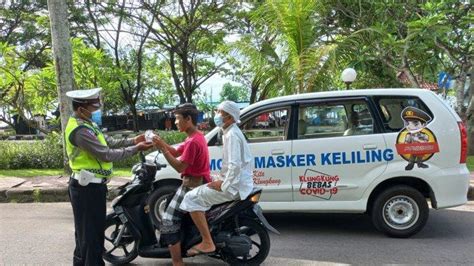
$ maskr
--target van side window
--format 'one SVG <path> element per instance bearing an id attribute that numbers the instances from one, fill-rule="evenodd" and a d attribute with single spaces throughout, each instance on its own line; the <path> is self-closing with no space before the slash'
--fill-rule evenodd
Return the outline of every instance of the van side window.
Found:
<path id="1" fill-rule="evenodd" d="M 298 127 L 298 138 L 303 139 L 350 136 L 355 135 L 359 135 L 374 134 L 374 126 L 373 117 L 366 102 L 362 100 L 351 100 L 346 102 L 328 103 L 319 103 L 301 106 L 299 110 Z"/>
<path id="2" fill-rule="evenodd" d="M 242 131 L 246 137 L 249 143 L 254 143 L 275 141 L 286 140 L 287 134 L 287 126 L 289 121 L 288 119 L 289 109 L 276 109 L 278 110 L 265 111 L 257 114 L 242 123 L 240 127 Z"/>
<path id="3" fill-rule="evenodd" d="M 403 109 L 409 106 L 418 108 L 424 111 L 428 114 L 433 118 L 433 116 L 431 112 L 426 106 L 419 98 L 411 96 L 383 96 L 379 97 L 375 97 L 374 99 L 380 111 L 383 122 L 383 127 L 386 132 L 397 132 L 401 130 L 404 126 L 401 116 Z"/>

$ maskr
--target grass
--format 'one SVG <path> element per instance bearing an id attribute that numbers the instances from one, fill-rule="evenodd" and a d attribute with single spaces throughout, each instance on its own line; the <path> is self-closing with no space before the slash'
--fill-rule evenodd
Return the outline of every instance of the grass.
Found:
<path id="1" fill-rule="evenodd" d="M 55 176 L 64 175 L 63 169 L 23 169 L 5 170 L 1 169 L 3 170 L 0 170 L 0 178 L 5 177 L 26 177 L 47 176 Z M 118 169 L 114 169 L 114 171 L 113 176 L 126 177 L 131 176 L 131 169 L 129 168 L 116 168 Z"/>
<path id="2" fill-rule="evenodd" d="M 467 159 L 467 166 L 470 171 L 474 171 L 474 156 L 468 156 Z"/>
<path id="3" fill-rule="evenodd" d="M 6 170 L 0 170 L 0 177 L 9 177 L 13 176 L 18 177 L 24 177 L 45 176 L 49 176 L 62 175 L 63 173 L 63 169 L 10 169 Z"/>

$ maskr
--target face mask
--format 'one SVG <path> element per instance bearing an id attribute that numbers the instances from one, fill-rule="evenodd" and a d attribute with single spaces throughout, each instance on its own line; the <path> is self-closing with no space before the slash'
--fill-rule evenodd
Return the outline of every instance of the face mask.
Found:
<path id="1" fill-rule="evenodd" d="M 220 114 L 216 114 L 214 117 L 214 121 L 216 125 L 216 126 L 221 127 L 224 125 L 223 118 Z"/>
<path id="2" fill-rule="evenodd" d="M 99 126 L 103 125 L 102 124 L 102 113 L 100 109 L 99 110 L 92 112 L 91 121 L 95 123 Z"/>

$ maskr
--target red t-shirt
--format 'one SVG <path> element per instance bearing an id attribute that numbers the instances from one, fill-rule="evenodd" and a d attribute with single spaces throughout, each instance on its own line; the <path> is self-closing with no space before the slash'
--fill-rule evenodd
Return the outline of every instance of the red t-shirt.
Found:
<path id="1" fill-rule="evenodd" d="M 209 153 L 208 149 L 207 142 L 204 136 L 201 132 L 197 131 L 197 132 L 187 137 L 183 143 L 177 147 L 177 151 L 181 154 L 179 160 L 189 165 L 183 172 L 182 175 L 204 177 L 205 182 L 211 182 L 210 174 Z"/>

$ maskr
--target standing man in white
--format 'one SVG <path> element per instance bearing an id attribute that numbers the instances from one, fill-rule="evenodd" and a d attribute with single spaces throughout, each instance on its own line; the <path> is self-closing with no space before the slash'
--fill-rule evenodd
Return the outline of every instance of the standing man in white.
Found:
<path id="1" fill-rule="evenodd" d="M 198 187 L 186 194 L 183 201 L 180 206 L 181 210 L 189 212 L 202 237 L 202 242 L 189 249 L 186 255 L 191 256 L 213 253 L 216 249 L 212 239 L 206 219 L 205 212 L 214 205 L 229 201 L 240 199 L 244 199 L 250 194 L 253 189 L 252 169 L 253 157 L 250 152 L 250 149 L 244 136 L 236 123 L 240 123 L 240 110 L 236 103 L 231 101 L 224 101 L 218 107 L 217 113 L 214 119 L 217 126 L 223 129 L 223 160 L 220 178 L 209 183 Z"/>

